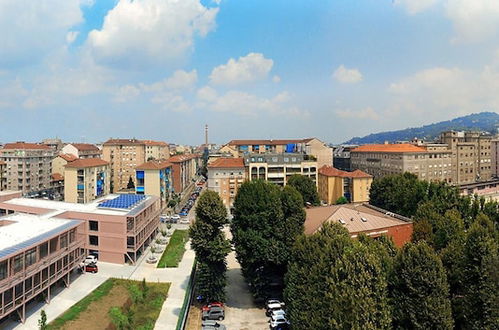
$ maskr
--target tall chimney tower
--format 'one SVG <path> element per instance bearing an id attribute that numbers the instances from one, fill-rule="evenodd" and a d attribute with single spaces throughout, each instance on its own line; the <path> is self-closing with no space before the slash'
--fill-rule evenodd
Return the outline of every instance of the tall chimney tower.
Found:
<path id="1" fill-rule="evenodd" d="M 205 128 L 205 148 L 208 148 L 208 126 L 206 123 Z"/>

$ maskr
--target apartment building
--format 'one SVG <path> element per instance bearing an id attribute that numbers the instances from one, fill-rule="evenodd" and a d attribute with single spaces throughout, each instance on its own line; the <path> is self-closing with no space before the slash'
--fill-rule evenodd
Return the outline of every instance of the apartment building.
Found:
<path id="1" fill-rule="evenodd" d="M 65 145 L 62 149 L 62 153 L 66 154 L 70 154 L 76 156 L 76 158 L 101 158 L 102 152 L 98 147 L 92 144 L 82 143 L 70 143 Z"/>
<path id="2" fill-rule="evenodd" d="M 317 162 L 318 166 L 328 165 L 331 166 L 333 161 L 333 149 L 317 138 L 308 138 L 306 139 L 272 140 L 232 140 L 220 149 L 220 152 L 229 152 L 233 154 L 233 157 L 243 157 L 249 154 L 276 154 L 289 153 L 302 154 L 313 157 Z"/>
<path id="3" fill-rule="evenodd" d="M 492 151 L 491 147 L 492 136 L 481 132 L 446 131 L 441 133 L 440 138 L 441 143 L 447 144 L 452 153 L 452 165 L 453 173 L 452 182 L 459 185 L 462 184 L 473 183 L 479 181 L 487 181 L 491 179 L 492 175 Z"/>
<path id="4" fill-rule="evenodd" d="M 314 160 L 310 160 L 304 154 L 296 153 L 288 153 L 266 154 L 252 154 L 244 156 L 244 162 L 248 172 L 248 180 L 262 179 L 276 184 L 282 186 L 286 185 L 288 180 L 292 175 L 297 174 L 303 175 L 311 178 L 316 185 L 318 181 L 318 163 Z"/>
<path id="5" fill-rule="evenodd" d="M 68 163 L 65 167 L 64 176 L 64 201 L 72 203 L 88 203 L 94 200 L 110 193 L 110 170 L 109 163 L 99 158 L 86 158 L 84 159 L 78 159 Z"/>
<path id="6" fill-rule="evenodd" d="M 342 196 L 346 198 L 349 203 L 369 202 L 369 193 L 373 178 L 373 176 L 359 170 L 351 172 L 344 171 L 325 165 L 319 169 L 318 178 L 318 191 L 320 199 L 330 205 L 335 203 Z"/>
<path id="7" fill-rule="evenodd" d="M 166 143 L 161 141 L 145 140 L 144 139 L 145 149 L 145 155 L 146 161 L 153 160 L 167 160 L 170 156 L 170 149 L 169 144 Z"/>
<path id="8" fill-rule="evenodd" d="M 405 143 L 400 144 L 384 144 L 364 145 L 351 150 L 351 159 L 352 169 L 363 171 L 375 177 L 380 177 L 392 174 L 398 174 L 406 172 L 414 173 L 419 179 L 431 181 L 441 180 L 439 181 L 453 182 L 452 163 L 452 152 L 443 145 L 436 145 L 423 147 Z"/>
<path id="9" fill-rule="evenodd" d="M 54 172 L 51 176 L 51 182 L 52 198 L 55 200 L 64 200 L 64 178 L 63 174 L 55 173 Z"/>
<path id="10" fill-rule="evenodd" d="M 22 142 L 17 142 L 13 143 L 7 143 L 0 151 L 0 161 L 6 162 L 6 189 L 13 190 L 20 190 L 24 194 L 35 192 L 44 192 L 46 193 L 50 191 L 51 175 L 52 174 L 51 163 L 54 156 L 54 150 L 46 145 Z"/>
<path id="11" fill-rule="evenodd" d="M 149 140 L 145 141 L 136 139 L 110 139 L 103 144 L 102 154 L 102 158 L 110 163 L 111 173 L 111 191 L 114 192 L 126 189 L 130 178 L 136 183 L 135 168 L 139 165 L 145 163 L 149 157 L 156 159 L 155 157 L 166 157 L 169 153 L 169 144 Z"/>
<path id="12" fill-rule="evenodd" d="M 218 158 L 208 165 L 208 173 L 207 188 L 218 193 L 222 200 L 224 205 L 228 208 L 232 207 L 238 190 L 241 185 L 247 178 L 244 161 L 244 158 Z"/>
<path id="13" fill-rule="evenodd" d="M 15 212 L 28 213 L 42 216 L 46 216 L 83 221 L 84 247 L 90 253 L 97 253 L 100 261 L 122 264 L 126 262 L 135 263 L 155 237 L 159 224 L 160 202 L 158 197 L 146 195 L 124 194 L 119 195 L 115 194 L 106 196 L 86 204 L 81 204 L 47 200 L 42 199 L 16 198 L 0 202 L 0 213 L 9 214 Z"/>
<path id="14" fill-rule="evenodd" d="M 0 161 L 0 191 L 6 190 L 7 188 L 7 182 L 6 173 L 7 163 L 3 161 Z"/>
<path id="15" fill-rule="evenodd" d="M 70 286 L 70 273 L 85 259 L 84 240 L 84 221 L 44 215 L 21 214 L 23 213 L 4 214 L 0 218 L 0 320 L 16 312 L 20 320 L 24 323 L 26 316 L 26 305 L 36 298 L 43 297 L 47 303 L 50 302 L 52 288 L 56 283 L 63 282 L 66 286 Z"/>
<path id="16" fill-rule="evenodd" d="M 498 139 L 495 139 L 491 140 L 491 175 L 494 179 L 499 177 L 499 141 Z"/>
<path id="17" fill-rule="evenodd" d="M 62 149 L 64 145 L 64 144 L 61 139 L 57 138 L 46 138 L 48 139 L 43 139 L 41 143 L 42 144 L 47 146 L 54 150 L 55 154 L 58 154 Z"/>
<path id="18" fill-rule="evenodd" d="M 52 160 L 52 174 L 57 174 L 64 175 L 65 167 L 68 163 L 78 159 L 78 157 L 72 154 L 68 154 L 62 153 L 58 155 Z"/>
<path id="19" fill-rule="evenodd" d="M 341 145 L 333 148 L 333 167 L 340 170 L 347 171 L 351 171 L 351 156 L 350 154 L 351 150 L 355 149 L 359 145 Z"/>
<path id="20" fill-rule="evenodd" d="M 172 164 L 173 191 L 178 194 L 183 192 L 192 182 L 194 182 L 199 169 L 201 160 L 200 155 L 196 154 L 190 154 L 186 155 L 178 155 L 170 157 L 168 161 Z"/>
<path id="21" fill-rule="evenodd" d="M 167 203 L 173 191 L 172 164 L 168 161 L 150 160 L 140 165 L 135 169 L 136 181 L 137 183 L 135 189 L 136 194 L 145 194 L 159 197 L 163 206 Z"/>

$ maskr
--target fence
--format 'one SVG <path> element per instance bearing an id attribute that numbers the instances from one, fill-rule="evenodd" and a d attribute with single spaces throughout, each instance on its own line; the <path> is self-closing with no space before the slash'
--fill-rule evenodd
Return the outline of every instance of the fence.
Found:
<path id="1" fill-rule="evenodd" d="M 195 259 L 193 265 L 191 272 L 184 299 L 182 307 L 180 311 L 178 320 L 176 330 L 184 330 L 186 325 L 187 319 L 189 312 L 192 300 L 195 292 L 194 288 L 195 284 L 196 268 L 197 263 Z"/>

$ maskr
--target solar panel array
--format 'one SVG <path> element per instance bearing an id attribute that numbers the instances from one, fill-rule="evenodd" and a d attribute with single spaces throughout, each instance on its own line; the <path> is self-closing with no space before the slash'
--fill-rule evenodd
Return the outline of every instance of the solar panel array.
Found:
<path id="1" fill-rule="evenodd" d="M 111 200 L 108 200 L 98 204 L 98 207 L 105 208 L 128 209 L 129 209 L 135 206 L 141 201 L 147 197 L 145 195 L 129 194 L 123 194 Z"/>

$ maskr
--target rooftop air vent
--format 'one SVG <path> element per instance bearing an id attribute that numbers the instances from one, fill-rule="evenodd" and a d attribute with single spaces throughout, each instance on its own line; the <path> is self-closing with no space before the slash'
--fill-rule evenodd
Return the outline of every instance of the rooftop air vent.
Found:
<path id="1" fill-rule="evenodd" d="M 363 222 L 367 222 L 367 219 L 365 217 L 361 217 L 361 219 Z"/>
<path id="2" fill-rule="evenodd" d="M 342 219 L 339 219 L 339 222 L 344 225 L 345 224 L 347 223 Z"/>

